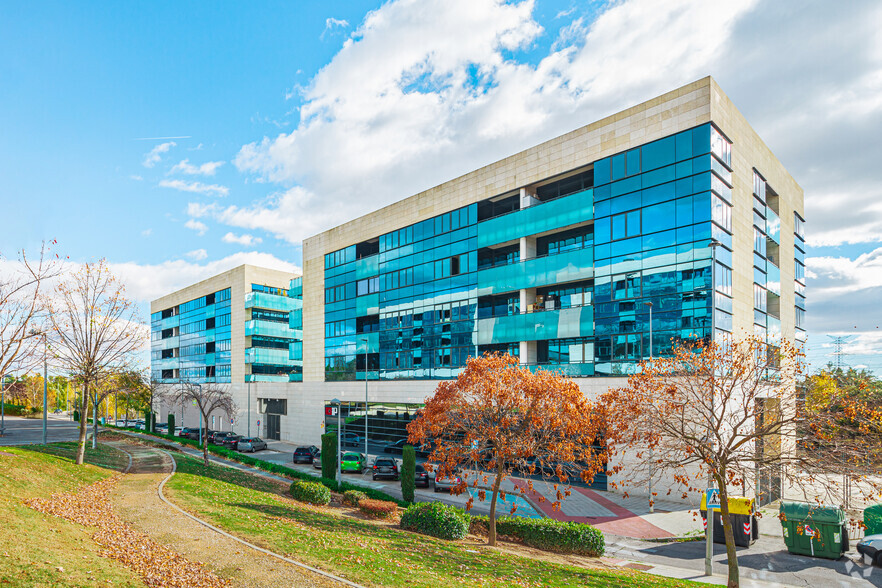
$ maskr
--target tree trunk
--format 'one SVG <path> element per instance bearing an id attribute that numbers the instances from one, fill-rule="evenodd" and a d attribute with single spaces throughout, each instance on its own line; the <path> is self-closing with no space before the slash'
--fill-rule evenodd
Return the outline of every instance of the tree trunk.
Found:
<path id="1" fill-rule="evenodd" d="M 728 495 L 725 483 L 718 479 L 718 487 L 720 488 L 721 510 L 721 517 L 723 525 L 727 557 L 728 571 L 728 579 L 727 584 L 728 588 L 739 588 L 739 572 L 736 549 L 733 530 L 728 507 Z"/>
<path id="2" fill-rule="evenodd" d="M 203 419 L 206 426 L 202 431 L 203 454 L 204 464 L 207 468 L 209 465 L 209 461 L 207 436 L 207 424 L 208 420 L 206 415 L 203 415 Z"/>
<path id="3" fill-rule="evenodd" d="M 496 478 L 493 485 L 488 528 L 488 546 L 496 546 L 496 510 L 497 500 L 502 479 L 502 472 L 498 469 Z"/>
<path id="4" fill-rule="evenodd" d="M 88 397 L 88 385 L 84 383 L 83 388 L 80 412 L 79 432 L 76 462 L 77 465 L 82 465 L 84 462 L 85 447 L 86 441 Z"/>
<path id="5" fill-rule="evenodd" d="M 97 445 L 98 425 L 98 405 L 99 403 L 97 390 L 93 402 L 93 429 L 92 450 L 96 449 Z"/>

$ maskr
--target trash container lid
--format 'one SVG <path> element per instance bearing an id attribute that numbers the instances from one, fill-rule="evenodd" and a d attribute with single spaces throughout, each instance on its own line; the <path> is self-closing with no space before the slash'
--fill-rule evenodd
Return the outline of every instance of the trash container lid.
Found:
<path id="1" fill-rule="evenodd" d="M 819 505 L 808 503 L 782 501 L 779 508 L 779 513 L 784 515 L 785 520 L 796 521 L 809 521 L 817 523 L 828 523 L 840 525 L 845 523 L 846 518 L 843 510 L 837 506 Z"/>
<path id="2" fill-rule="evenodd" d="M 754 512 L 754 499 L 740 496 L 728 496 L 728 502 L 729 514 L 746 515 L 752 515 Z M 701 499 L 700 510 L 704 511 L 707 510 L 706 505 L 706 494 L 703 493 Z"/>

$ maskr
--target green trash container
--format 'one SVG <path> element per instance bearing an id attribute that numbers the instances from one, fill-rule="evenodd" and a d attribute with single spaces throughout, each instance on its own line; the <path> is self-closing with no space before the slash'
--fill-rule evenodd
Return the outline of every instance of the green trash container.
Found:
<path id="1" fill-rule="evenodd" d="M 865 527 L 864 535 L 867 536 L 877 534 L 882 534 L 882 504 L 868 506 L 864 511 L 863 520 Z"/>
<path id="2" fill-rule="evenodd" d="M 790 553 L 838 560 L 849 548 L 849 543 L 845 512 L 839 507 L 833 506 L 815 505 L 807 503 L 782 501 L 779 508 L 779 515 L 782 523 L 784 539 Z"/>

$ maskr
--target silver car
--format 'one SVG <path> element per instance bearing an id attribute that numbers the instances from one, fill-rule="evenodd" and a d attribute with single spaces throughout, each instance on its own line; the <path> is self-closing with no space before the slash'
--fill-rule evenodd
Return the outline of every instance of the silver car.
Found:
<path id="1" fill-rule="evenodd" d="M 266 442 L 258 438 L 243 438 L 238 441 L 237 448 L 238 452 L 254 452 L 260 450 L 264 450 L 268 448 Z"/>

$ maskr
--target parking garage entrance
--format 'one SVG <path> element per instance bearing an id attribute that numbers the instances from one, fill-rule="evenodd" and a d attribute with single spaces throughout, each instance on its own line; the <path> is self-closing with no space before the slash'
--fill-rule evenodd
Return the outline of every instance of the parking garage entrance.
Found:
<path id="1" fill-rule="evenodd" d="M 287 400 L 283 399 L 276 399 L 258 398 L 258 412 L 264 416 L 264 422 L 262 435 L 265 439 L 276 440 L 281 440 L 281 416 L 287 415 Z"/>

